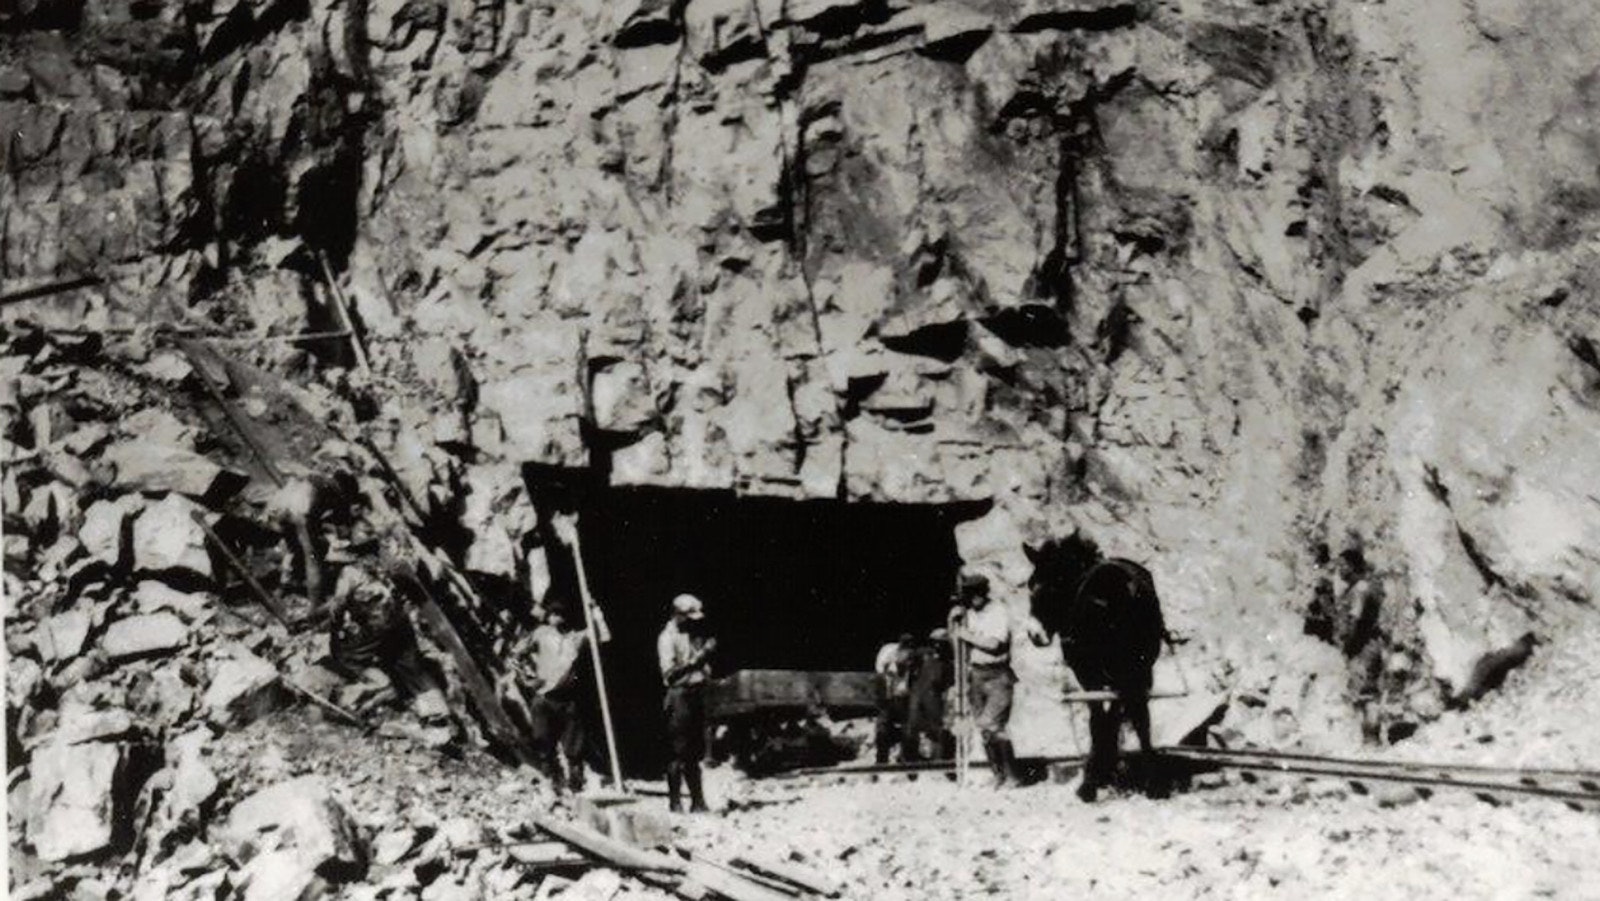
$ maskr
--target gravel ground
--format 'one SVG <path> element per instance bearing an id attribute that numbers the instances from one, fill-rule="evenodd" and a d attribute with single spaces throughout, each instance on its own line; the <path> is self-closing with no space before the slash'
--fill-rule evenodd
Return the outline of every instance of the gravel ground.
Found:
<path id="1" fill-rule="evenodd" d="M 1159 801 L 1129 795 L 1088 806 L 1077 801 L 1069 785 L 1040 785 L 1001 792 L 937 782 L 833 785 L 798 792 L 751 785 L 746 801 L 767 800 L 769 804 L 685 823 L 687 843 L 731 854 L 746 850 L 771 856 L 796 851 L 850 884 L 852 897 L 881 899 L 1133 897 L 1258 898 L 1600 898 L 1600 817 L 1537 800 L 1496 807 L 1466 796 L 1438 795 L 1425 801 L 1403 792 L 1355 795 L 1342 783 L 1274 779 L 1248 784 L 1236 780 Z"/>
<path id="2" fill-rule="evenodd" d="M 675 818 L 682 844 L 725 859 L 742 853 L 801 860 L 841 880 L 853 899 L 1102 898 L 1600 898 L 1600 815 L 1534 799 L 1496 806 L 1462 794 L 1442 793 L 1425 800 L 1406 790 L 1355 791 L 1345 783 L 1270 776 L 1250 784 L 1237 776 L 1205 776 L 1194 789 L 1160 801 L 1133 795 L 1111 796 L 1092 806 L 1078 802 L 1070 784 L 1044 784 L 998 792 L 982 787 L 961 788 L 941 777 L 805 785 L 777 780 L 751 781 L 723 768 L 708 774 L 708 791 L 719 814 Z M 320 773 L 337 784 L 356 820 L 375 835 L 401 828 L 434 827 L 447 834 L 493 834 L 515 829 L 553 801 L 536 777 L 473 753 L 451 761 L 403 739 L 373 739 L 295 712 L 225 737 L 219 756 L 245 763 L 233 771 L 238 789 L 306 773 Z M 667 897 L 637 885 L 626 898 Z M 659 797 L 641 803 L 665 808 Z"/>

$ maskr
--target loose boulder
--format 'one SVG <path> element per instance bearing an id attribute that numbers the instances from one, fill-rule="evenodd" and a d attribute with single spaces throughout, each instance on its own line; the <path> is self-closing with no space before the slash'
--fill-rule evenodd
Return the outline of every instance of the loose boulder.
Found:
<path id="1" fill-rule="evenodd" d="M 110 626 L 101 640 L 101 647 L 110 659 L 115 660 L 171 651 L 185 644 L 189 636 L 189 630 L 182 620 L 167 611 L 158 613 L 136 615 L 119 620 Z"/>
<path id="2" fill-rule="evenodd" d="M 250 881 L 308 887 L 312 874 L 335 878 L 361 870 L 368 859 L 353 821 L 331 792 L 326 780 L 306 775 L 258 791 L 235 806 L 225 823 L 213 835 L 228 857 L 246 866 Z M 265 892 L 264 886 L 246 897 L 295 897 Z M 272 866 L 249 865 L 265 856 Z"/>
<path id="3" fill-rule="evenodd" d="M 30 792 L 26 814 L 28 838 L 40 858 L 47 861 L 58 861 L 104 852 L 113 843 L 115 816 L 115 781 L 123 760 L 121 746 L 109 744 L 70 745 L 54 743 L 34 751 L 30 769 Z"/>
<path id="4" fill-rule="evenodd" d="M 72 659 L 81 652 L 90 628 L 90 617 L 87 611 L 74 609 L 46 618 L 34 633 L 35 645 L 42 659 L 47 662 Z"/>
<path id="5" fill-rule="evenodd" d="M 78 535 L 79 540 L 86 552 L 93 558 L 110 566 L 116 566 L 122 558 L 126 545 L 127 521 L 139 502 L 139 498 L 129 496 L 113 501 L 98 501 L 87 508 Z"/>
<path id="6" fill-rule="evenodd" d="M 248 483 L 248 475 L 220 466 L 202 455 L 184 448 L 136 441 L 118 444 L 108 449 L 102 458 L 114 467 L 113 485 L 125 489 L 152 492 L 174 492 L 196 498 L 208 497 L 215 498 L 231 495 Z"/>
<path id="7" fill-rule="evenodd" d="M 83 702 L 69 699 L 63 705 L 59 713 L 58 726 L 53 739 L 56 745 L 72 745 L 124 736 L 133 731 L 134 725 L 133 718 L 127 710 L 119 708 L 99 710 Z"/>
<path id="8" fill-rule="evenodd" d="M 203 706 L 212 719 L 220 723 L 244 723 L 271 710 L 279 700 L 279 673 L 270 663 L 240 647 L 233 657 L 220 661 L 212 673 L 211 682 L 203 698 Z"/>
<path id="9" fill-rule="evenodd" d="M 210 616 L 210 599 L 205 595 L 177 590 L 159 581 L 146 579 L 140 582 L 134 590 L 132 597 L 140 612 L 148 614 L 169 610 L 190 623 L 202 621 Z"/>
<path id="10" fill-rule="evenodd" d="M 201 508 L 180 495 L 173 494 L 146 509 L 135 522 L 133 530 L 133 555 L 135 568 L 148 572 L 182 572 L 210 578 L 213 572 L 204 530 L 193 518 Z"/>
<path id="11" fill-rule="evenodd" d="M 306 856 L 294 848 L 263 852 L 246 864 L 240 872 L 238 880 L 240 887 L 238 898 L 242 901 L 297 901 L 322 895 L 314 889 L 320 879 L 315 867 L 308 865 Z"/>

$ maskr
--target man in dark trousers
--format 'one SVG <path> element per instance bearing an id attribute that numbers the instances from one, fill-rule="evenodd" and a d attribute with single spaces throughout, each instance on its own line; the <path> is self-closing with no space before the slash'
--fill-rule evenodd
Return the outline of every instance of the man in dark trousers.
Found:
<path id="1" fill-rule="evenodd" d="M 1016 677 L 1011 667 L 1012 642 L 1020 632 L 1040 648 L 1048 644 L 1048 636 L 1035 624 L 1030 623 L 1019 628 L 1006 606 L 991 601 L 988 580 L 981 576 L 962 576 L 960 587 L 961 605 L 951 612 L 951 635 L 969 648 L 968 703 L 984 742 L 985 751 L 994 773 L 996 788 L 1020 781 L 1008 728 Z"/>
<path id="2" fill-rule="evenodd" d="M 875 661 L 875 671 L 879 678 L 879 709 L 875 732 L 875 759 L 878 764 L 888 763 L 891 748 L 898 744 L 902 746 L 902 760 L 910 759 L 905 752 L 911 746 L 906 728 L 910 688 L 910 669 L 913 651 L 913 637 L 909 632 L 880 648 Z"/>
<path id="3" fill-rule="evenodd" d="M 700 763 L 705 751 L 705 687 L 710 678 L 710 659 L 716 648 L 716 641 L 707 631 L 702 602 L 692 595 L 682 594 L 673 599 L 671 617 L 657 639 L 658 659 L 665 687 L 664 708 L 671 753 L 667 772 L 670 810 L 681 812 L 681 789 L 686 784 L 690 793 L 691 812 L 707 811 L 702 788 Z"/>
<path id="4" fill-rule="evenodd" d="M 511 656 L 528 698 L 527 714 L 540 767 L 558 790 L 563 786 L 575 793 L 583 790 L 589 750 L 583 707 L 583 667 L 587 660 L 588 629 L 577 629 L 564 605 L 552 605 L 545 610 L 543 622 L 512 647 Z M 596 609 L 594 627 L 601 643 L 610 639 L 603 618 Z M 561 766 L 562 755 L 567 765 L 564 780 Z"/>
<path id="5" fill-rule="evenodd" d="M 902 755 L 903 761 L 923 760 L 922 739 L 927 736 L 937 759 L 949 759 L 954 757 L 954 738 L 945 726 L 945 695 L 953 681 L 948 630 L 941 628 L 930 633 L 928 641 L 917 646 L 912 652 L 908 706 Z"/>

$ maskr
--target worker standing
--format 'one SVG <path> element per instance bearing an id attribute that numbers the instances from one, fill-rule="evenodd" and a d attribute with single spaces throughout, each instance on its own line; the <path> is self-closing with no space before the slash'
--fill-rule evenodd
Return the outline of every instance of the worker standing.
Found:
<path id="1" fill-rule="evenodd" d="M 960 605 L 951 614 L 951 635 L 969 648 L 968 705 L 973 712 L 977 727 L 983 739 L 986 755 L 994 772 L 996 788 L 1020 780 L 1008 728 L 1016 677 L 1011 666 L 1011 645 L 1016 633 L 1009 609 L 991 601 L 988 580 L 981 576 L 963 576 L 960 585 Z M 1042 629 L 1030 627 L 1024 631 L 1034 644 L 1042 647 L 1049 641 Z"/>
<path id="2" fill-rule="evenodd" d="M 875 757 L 878 764 L 888 763 L 890 750 L 896 743 L 905 746 L 909 697 L 910 670 L 913 648 L 913 636 L 906 632 L 896 640 L 883 645 L 876 656 L 875 669 L 880 681 L 879 711 L 875 731 Z M 903 752 L 902 759 L 909 759 Z"/>
<path id="3" fill-rule="evenodd" d="M 672 601 L 672 616 L 658 637 L 657 652 L 665 689 L 664 708 L 671 753 L 667 771 L 670 810 L 681 812 L 681 791 L 685 784 L 689 791 L 692 813 L 707 810 L 702 788 L 700 763 L 705 751 L 705 688 L 711 673 L 710 659 L 716 648 L 716 640 L 708 633 L 702 602 L 691 594 L 681 594 Z"/>
<path id="4" fill-rule="evenodd" d="M 527 709 L 537 760 L 552 784 L 575 793 L 583 790 L 589 747 L 581 702 L 583 691 L 580 663 L 586 653 L 588 630 L 577 628 L 563 605 L 551 605 L 544 611 L 543 622 L 513 648 L 512 655 L 530 698 Z M 594 611 L 596 636 L 603 644 L 611 636 L 597 607 Z M 562 773 L 561 756 L 565 758 L 565 780 Z"/>
<path id="5" fill-rule="evenodd" d="M 923 737 L 928 738 L 937 759 L 948 759 L 954 757 L 954 739 L 945 725 L 945 695 L 953 681 L 953 666 L 950 658 L 949 634 L 945 628 L 937 628 L 930 633 L 927 641 L 913 649 L 911 657 L 906 720 L 901 760 L 914 761 L 923 759 Z"/>

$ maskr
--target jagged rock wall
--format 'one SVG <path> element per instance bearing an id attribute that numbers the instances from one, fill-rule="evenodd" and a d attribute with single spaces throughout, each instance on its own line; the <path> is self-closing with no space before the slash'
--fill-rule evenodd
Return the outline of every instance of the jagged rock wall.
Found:
<path id="1" fill-rule="evenodd" d="M 1600 567 L 1591 550 L 1600 513 L 1581 466 L 1597 432 L 1591 238 L 1600 153 L 1593 113 L 1600 12 L 1561 2 L 1299 3 L 709 0 L 550 4 L 511 0 L 187 3 L 183 14 L 135 3 L 27 4 L 10 24 L 0 97 L 27 128 L 9 144 L 3 180 L 6 281 L 75 272 L 82 258 L 165 266 L 119 298 L 135 308 L 159 282 L 211 317 L 271 332 L 328 318 L 316 273 L 284 247 L 296 240 L 324 251 L 341 270 L 380 367 L 415 372 L 418 392 L 385 405 L 398 463 L 422 487 L 443 470 L 498 494 L 518 463 L 603 468 L 612 483 L 898 502 L 994 501 L 990 514 L 958 530 L 963 553 L 1019 602 L 1028 570 L 1020 543 L 1080 528 L 1117 553 L 1150 559 L 1192 663 L 1277 714 L 1382 701 L 1377 718 L 1424 717 L 1473 689 L 1475 664 L 1528 631 L 1559 640 L 1563 616 L 1592 614 Z M 82 172 L 117 170 L 123 180 L 92 202 L 154 212 L 83 226 Z M 78 154 L 60 122 L 111 122 L 97 154 Z"/>

